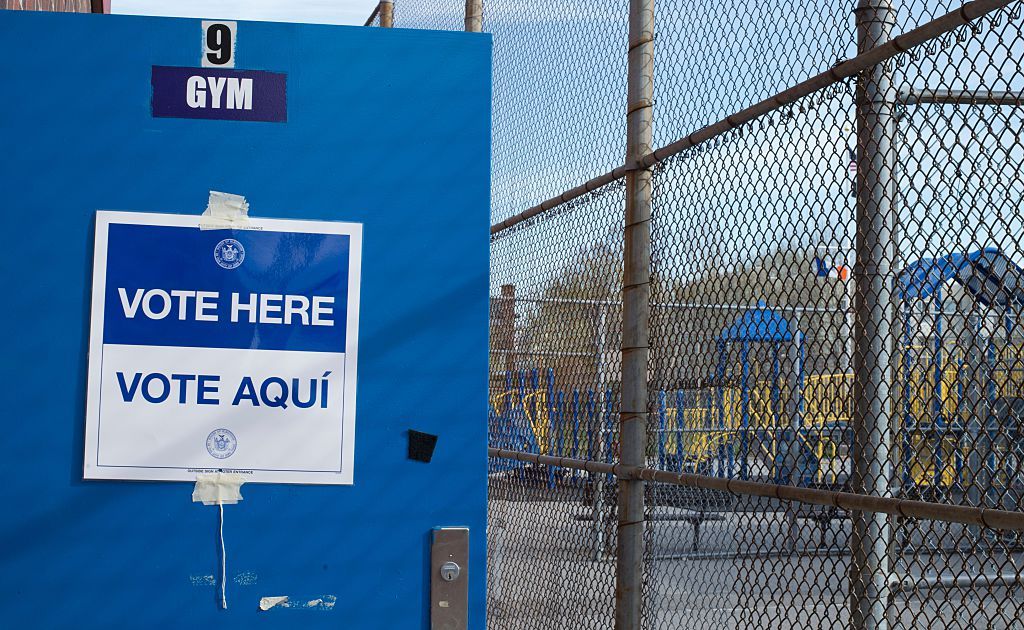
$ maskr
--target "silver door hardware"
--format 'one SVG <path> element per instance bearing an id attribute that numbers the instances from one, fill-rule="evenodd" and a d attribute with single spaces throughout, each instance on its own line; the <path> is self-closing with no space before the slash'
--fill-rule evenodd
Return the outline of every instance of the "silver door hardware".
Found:
<path id="1" fill-rule="evenodd" d="M 451 582 L 458 578 L 460 572 L 460 568 L 458 564 L 454 562 L 448 561 L 441 566 L 441 575 L 444 580 Z"/>
<path id="2" fill-rule="evenodd" d="M 469 590 L 468 555 L 469 529 L 464 527 L 439 527 L 433 529 L 431 537 L 431 590 L 430 607 L 431 630 L 468 630 L 468 594 Z"/>

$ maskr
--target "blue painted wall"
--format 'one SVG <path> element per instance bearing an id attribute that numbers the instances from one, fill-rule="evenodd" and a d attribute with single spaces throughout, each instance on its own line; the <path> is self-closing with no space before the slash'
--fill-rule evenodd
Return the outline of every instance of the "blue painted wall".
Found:
<path id="1" fill-rule="evenodd" d="M 1 416 L 4 481 L 0 485 L 0 625 L 5 627 L 150 628 L 202 627 L 427 628 L 429 529 L 439 524 L 471 527 L 471 628 L 484 626 L 490 41 L 487 35 L 263 23 L 238 23 L 237 67 L 288 73 L 288 123 L 153 119 L 150 114 L 151 65 L 199 66 L 201 26 L 196 20 L 0 11 L 0 254 L 3 258 L 0 364 L 5 404 Z M 244 194 L 254 216 L 345 220 L 365 223 L 354 487 L 244 485 L 244 502 L 226 508 L 229 611 L 217 610 L 215 588 L 199 576 L 219 575 L 216 508 L 191 503 L 191 484 L 81 480 L 93 219 L 95 209 L 201 213 L 210 189 Z M 334 610 L 256 610 L 261 595 L 337 596 Z M 409 428 L 440 434 L 434 461 L 428 465 L 406 459 L 406 432 Z"/>

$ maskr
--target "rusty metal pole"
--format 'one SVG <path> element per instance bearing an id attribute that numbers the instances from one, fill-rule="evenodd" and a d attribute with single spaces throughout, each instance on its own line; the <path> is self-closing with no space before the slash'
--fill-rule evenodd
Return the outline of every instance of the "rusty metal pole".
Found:
<path id="1" fill-rule="evenodd" d="M 385 28 L 392 28 L 393 26 L 394 4 L 392 0 L 381 0 L 379 3 L 379 9 L 380 27 Z"/>
<path id="2" fill-rule="evenodd" d="M 894 278 L 892 269 L 895 253 L 893 142 L 895 96 L 891 74 L 885 63 L 877 63 L 859 74 L 855 96 L 858 144 L 856 224 L 855 298 L 856 350 L 854 358 L 854 390 L 852 472 L 852 492 L 885 497 L 889 495 L 891 478 L 893 353 Z M 889 551 L 891 531 L 888 517 L 884 514 L 857 510 L 852 513 L 851 560 L 849 579 L 851 626 L 854 630 L 886 630 L 890 575 Z M 895 18 L 890 0 L 861 0 L 855 10 L 859 53 L 864 53 L 890 40 Z"/>
<path id="3" fill-rule="evenodd" d="M 654 0 L 630 0 L 627 96 L 626 189 L 624 244 L 622 351 L 622 399 L 620 417 L 620 434 L 621 464 L 643 467 L 646 463 L 646 438 L 648 407 L 648 367 L 650 331 L 651 213 L 652 174 L 649 168 L 640 168 L 637 161 L 651 151 L 653 110 L 654 16 Z M 617 514 L 618 520 L 615 630 L 638 630 L 641 625 L 645 515 L 644 511 L 644 483 L 641 479 L 618 479 Z"/>
<path id="4" fill-rule="evenodd" d="M 467 32 L 482 32 L 482 24 L 483 0 L 466 0 L 465 5 L 465 11 L 464 30 Z"/>

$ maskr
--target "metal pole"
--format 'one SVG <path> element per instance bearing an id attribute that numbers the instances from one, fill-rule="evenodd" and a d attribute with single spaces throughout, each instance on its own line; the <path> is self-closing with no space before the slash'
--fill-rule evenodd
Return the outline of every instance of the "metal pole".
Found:
<path id="1" fill-rule="evenodd" d="M 888 497 L 891 473 L 890 450 L 891 446 L 892 336 L 893 278 L 891 267 L 895 252 L 893 240 L 892 147 L 895 96 L 889 71 L 882 62 L 862 71 L 857 82 L 856 103 L 858 150 L 856 224 L 856 331 L 857 351 L 854 357 L 854 388 L 852 472 L 852 491 L 860 494 Z M 854 630 L 884 630 L 889 627 L 886 616 L 890 576 L 888 553 L 891 533 L 887 516 L 881 513 L 858 510 L 852 513 L 851 560 L 849 577 L 851 626 Z M 889 42 L 895 16 L 889 0 L 861 0 L 855 11 L 859 52 L 864 53 Z"/>
<path id="2" fill-rule="evenodd" d="M 464 31 L 468 32 L 482 32 L 482 24 L 483 0 L 466 0 L 465 5 Z"/>
<path id="3" fill-rule="evenodd" d="M 501 298 L 498 304 L 498 320 L 500 328 L 500 338 L 496 345 L 506 351 L 504 368 L 506 373 L 512 373 L 515 368 L 516 359 L 515 332 L 515 322 L 516 318 L 515 309 L 516 287 L 512 284 L 506 284 L 500 286 Z"/>
<path id="4" fill-rule="evenodd" d="M 622 398 L 620 420 L 621 463 L 628 466 L 645 466 L 648 401 L 648 366 L 650 330 L 651 196 L 651 171 L 647 168 L 634 168 L 625 174 L 626 192 L 624 238 L 622 366 Z M 652 133 L 654 38 L 654 0 L 629 0 L 629 42 L 627 66 L 627 113 L 626 164 L 634 164 L 651 150 Z M 644 481 L 637 479 L 618 479 L 618 521 L 615 630 L 638 630 L 641 625 L 644 537 Z"/>
<path id="5" fill-rule="evenodd" d="M 984 380 L 983 376 L 984 350 L 981 340 L 982 313 L 976 310 L 968 318 L 968 373 L 969 381 L 966 395 L 970 414 L 966 430 L 970 441 L 968 448 L 968 471 L 969 483 L 967 493 L 968 504 L 975 506 L 982 506 L 982 488 L 983 480 L 981 471 L 983 466 L 981 447 L 982 418 L 987 418 L 982 402 L 984 395 Z M 980 535 L 980 530 L 975 529 L 971 532 L 976 542 Z"/>
<path id="6" fill-rule="evenodd" d="M 855 307 L 856 285 L 854 277 L 850 277 L 843 280 L 844 288 L 846 292 L 845 317 L 847 344 L 844 354 L 842 369 L 843 374 L 850 374 L 852 377 L 853 363 L 853 357 L 856 351 L 855 324 Z"/>
<path id="7" fill-rule="evenodd" d="M 1009 572 L 997 574 L 974 574 L 931 576 L 926 577 L 908 576 L 902 579 L 895 579 L 890 583 L 895 592 L 909 592 L 938 588 L 942 589 L 975 588 L 983 587 L 989 589 L 999 587 L 1011 587 L 1024 582 L 1024 577 L 1016 573 Z"/>
<path id="8" fill-rule="evenodd" d="M 599 474 L 592 477 L 594 492 L 593 502 L 594 520 L 594 547 L 593 560 L 600 560 L 603 556 L 607 544 L 604 536 L 605 520 L 611 518 L 610 513 L 606 518 L 605 497 L 605 474 Z M 606 349 L 605 336 L 607 328 L 606 316 L 607 304 L 595 304 L 594 309 L 596 349 L 594 383 L 598 385 L 597 395 L 599 399 L 606 390 L 604 375 L 605 371 L 604 361 Z M 607 458 L 605 453 L 611 440 L 611 435 L 606 435 L 604 428 L 605 424 L 602 414 L 597 414 L 597 422 L 593 434 L 597 436 L 599 448 L 596 452 L 596 456 L 603 461 Z"/>
<path id="9" fill-rule="evenodd" d="M 393 26 L 394 5 L 392 0 L 381 0 L 379 4 L 380 27 L 385 28 L 392 28 Z"/>
<path id="10" fill-rule="evenodd" d="M 801 462 L 803 461 L 801 443 L 803 424 L 801 399 L 802 375 L 804 367 L 802 363 L 802 340 L 801 324 L 798 313 L 792 312 L 788 323 L 791 330 L 791 339 L 787 346 L 787 359 L 786 363 L 788 392 L 786 403 L 786 416 L 788 421 L 783 462 L 783 466 L 786 472 L 780 483 L 801 486 Z M 799 537 L 799 526 L 797 506 L 792 502 L 786 502 L 785 515 L 788 527 L 786 540 L 787 548 L 795 550 Z"/>
<path id="11" fill-rule="evenodd" d="M 949 90 L 943 89 L 917 90 L 901 93 L 900 99 L 907 104 L 931 104 L 1019 106 L 1024 102 L 1024 92 L 979 89 L 973 90 Z"/>

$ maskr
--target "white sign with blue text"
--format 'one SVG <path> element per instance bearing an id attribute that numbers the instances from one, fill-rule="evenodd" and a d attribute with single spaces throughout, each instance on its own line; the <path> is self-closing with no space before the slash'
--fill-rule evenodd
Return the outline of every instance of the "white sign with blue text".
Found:
<path id="1" fill-rule="evenodd" d="M 96 214 L 84 472 L 86 479 L 195 480 L 198 473 L 220 471 L 240 473 L 253 482 L 352 484 L 361 249 L 361 224 L 251 218 L 240 229 L 200 230 L 198 216 L 100 211 Z"/>

